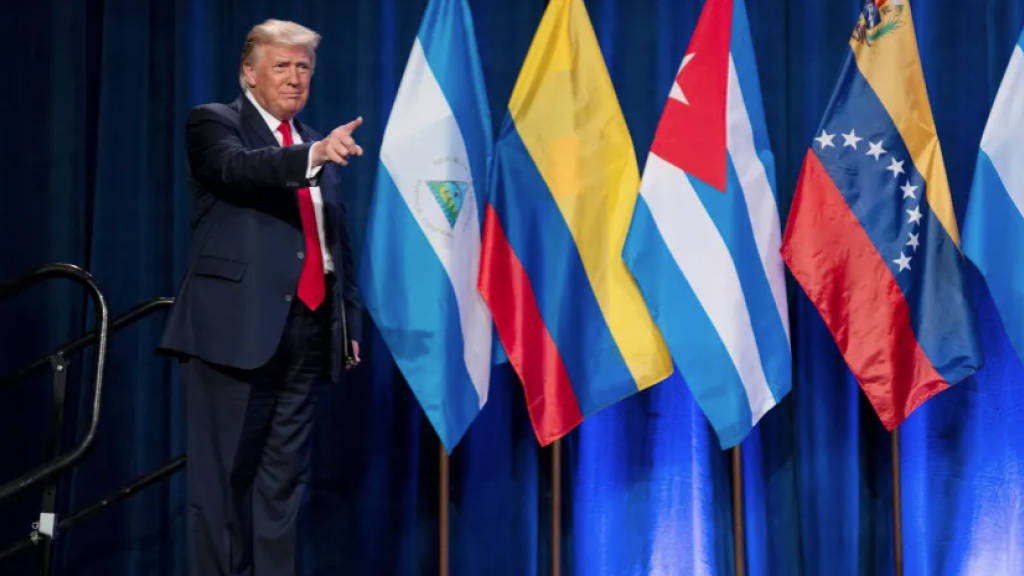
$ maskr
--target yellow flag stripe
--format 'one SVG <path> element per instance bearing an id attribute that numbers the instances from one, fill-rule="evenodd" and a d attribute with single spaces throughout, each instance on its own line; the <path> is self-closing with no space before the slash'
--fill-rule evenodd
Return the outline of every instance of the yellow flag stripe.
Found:
<path id="1" fill-rule="evenodd" d="M 639 188 L 639 174 L 632 142 L 595 35 L 582 0 L 553 0 L 547 9 L 529 51 L 509 104 L 509 112 L 524 144 L 547 185 L 571 233 L 602 314 L 639 389 L 646 388 L 668 377 L 672 371 L 671 359 L 664 342 L 621 255 Z"/>
<path id="2" fill-rule="evenodd" d="M 854 39 L 850 41 L 858 67 L 888 112 L 902 137 L 914 164 L 926 182 L 927 203 L 958 248 L 960 239 L 944 162 L 923 75 L 909 0 L 903 0 L 898 27 L 869 45 Z M 887 19 L 893 16 L 898 7 L 894 6 Z"/>

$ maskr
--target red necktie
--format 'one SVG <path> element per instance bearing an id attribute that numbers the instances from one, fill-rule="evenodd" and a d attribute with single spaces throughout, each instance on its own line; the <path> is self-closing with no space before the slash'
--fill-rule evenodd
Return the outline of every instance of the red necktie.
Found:
<path id="1" fill-rule="evenodd" d="M 323 260 L 315 216 L 314 207 L 309 188 L 302 188 L 297 191 L 298 205 L 304 233 L 306 249 L 303 267 L 298 284 L 297 295 L 311 310 L 315 310 L 323 302 L 325 295 L 325 288 Z M 290 123 L 282 123 L 278 129 L 283 138 L 283 146 L 289 146 L 293 144 L 293 138 Z"/>

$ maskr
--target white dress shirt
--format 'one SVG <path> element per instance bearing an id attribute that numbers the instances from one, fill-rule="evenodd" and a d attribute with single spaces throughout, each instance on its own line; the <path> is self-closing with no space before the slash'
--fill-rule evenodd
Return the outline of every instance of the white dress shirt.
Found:
<path id="1" fill-rule="evenodd" d="M 334 271 L 334 265 L 325 240 L 323 217 L 323 204 L 322 197 L 319 187 L 310 186 L 309 190 L 314 208 L 316 223 L 325 273 Z M 260 106 L 250 91 L 246 90 L 245 95 L 255 107 L 266 122 L 271 132 L 275 137 L 279 145 L 283 145 L 283 136 L 278 129 L 281 122 Z M 321 170 L 322 166 L 311 167 L 311 150 L 307 164 L 307 179 L 313 177 Z M 295 126 L 293 121 L 289 120 L 294 144 L 303 143 L 302 138 Z"/>

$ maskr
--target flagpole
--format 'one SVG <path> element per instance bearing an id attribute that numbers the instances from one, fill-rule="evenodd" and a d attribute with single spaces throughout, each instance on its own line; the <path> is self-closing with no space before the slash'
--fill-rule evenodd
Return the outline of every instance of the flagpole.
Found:
<path id="1" fill-rule="evenodd" d="M 894 552 L 894 576 L 903 576 L 902 530 L 901 509 L 901 473 L 900 440 L 899 429 L 895 428 L 891 433 L 892 481 L 893 522 L 894 534 L 893 540 Z"/>
<path id="2" fill-rule="evenodd" d="M 741 449 L 739 444 L 730 450 L 731 459 L 733 523 L 735 576 L 745 576 L 745 532 L 744 509 L 744 497 L 742 467 L 742 456 Z"/>
<path id="3" fill-rule="evenodd" d="M 440 576 L 448 576 L 449 566 L 449 528 L 449 457 L 443 443 L 439 441 L 440 460 L 439 465 L 439 514 L 440 548 L 439 552 L 440 560 Z"/>
<path id="4" fill-rule="evenodd" d="M 560 576 L 560 570 L 561 496 L 561 441 L 556 439 L 551 448 L 551 470 L 552 504 L 551 516 L 552 522 L 551 548 L 552 556 L 552 576 Z"/>

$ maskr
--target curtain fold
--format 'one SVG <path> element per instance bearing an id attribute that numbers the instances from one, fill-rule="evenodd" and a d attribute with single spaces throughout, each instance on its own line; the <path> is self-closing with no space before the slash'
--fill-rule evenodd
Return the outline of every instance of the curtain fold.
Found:
<path id="1" fill-rule="evenodd" d="M 381 137 L 426 1 L 422 0 L 25 0 L 4 8 L 0 36 L 8 39 L 0 159 L 0 283 L 52 260 L 75 263 L 95 274 L 115 314 L 157 297 L 174 295 L 188 250 L 188 180 L 182 122 L 192 105 L 236 98 L 238 57 L 246 30 L 268 17 L 294 19 L 323 34 L 305 121 L 325 132 L 360 115 L 365 122 L 356 135 L 367 154 L 342 172 L 355 255 L 359 255 Z M 890 439 L 861 394 L 812 304 L 790 283 L 795 385 L 792 394 L 767 415 L 742 448 L 749 575 L 872 576 L 892 574 Z M 682 381 L 672 379 L 596 414 L 563 442 L 562 573 L 589 576 L 689 575 L 726 576 L 733 573 L 729 462 Z M 364 364 L 343 384 L 324 388 L 318 402 L 313 482 L 303 540 L 305 574 L 432 575 L 438 563 L 438 442 L 372 326 L 366 333 Z M 932 399 L 901 427 L 905 573 L 935 576 L 1024 573 L 1024 435 L 1019 430 L 1024 372 L 977 275 L 971 281 L 987 363 L 981 373 Z M 496 369 L 490 401 L 451 458 L 451 573 L 456 576 L 539 576 L 550 574 L 550 451 L 538 448 L 514 373 L 507 365 Z M 1011 0 L 911 0 L 924 70 L 958 216 L 962 218 L 984 123 L 1024 21 L 1024 4 Z M 861 1 L 747 0 L 784 218 L 804 155 L 828 102 Z M 60 510 L 74 511 L 182 453 L 184 418 L 174 362 L 153 355 L 164 321 L 160 313 L 112 337 L 99 439 L 87 459 L 61 482 Z M 702 0 L 585 0 L 643 167 L 667 94 L 703 6 Z M 179 475 L 84 522 L 56 540 L 56 573 L 80 576 L 184 576 L 183 475 Z M 6 373 L 91 329 L 96 313 L 79 287 L 63 281 L 48 283 L 15 300 L 0 303 L 0 372 Z M 545 6 L 545 0 L 470 0 L 496 130 Z M 0 390 L 0 483 L 43 461 L 51 378 L 45 370 L 11 390 Z M 79 438 L 89 415 L 88 377 L 93 357 L 90 352 L 72 357 L 64 446 Z M 0 504 L 0 546 L 29 532 L 42 494 L 36 489 L 13 502 Z M 0 574 L 31 573 L 31 552 Z"/>

